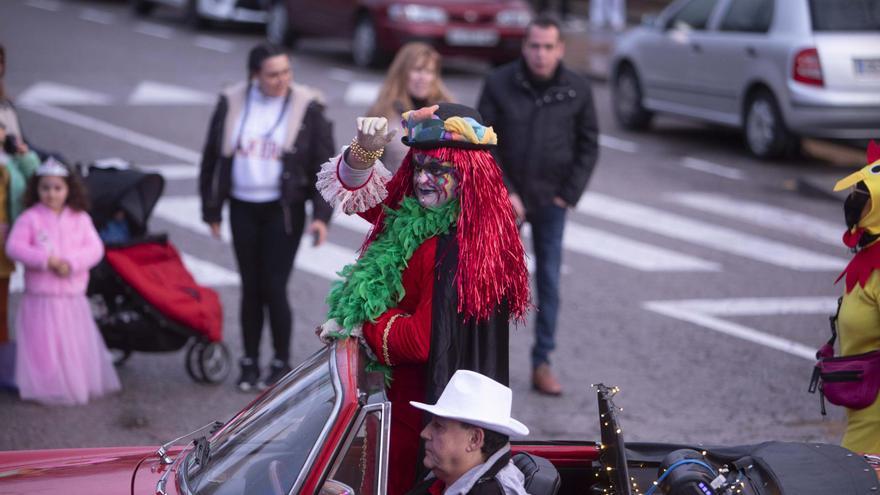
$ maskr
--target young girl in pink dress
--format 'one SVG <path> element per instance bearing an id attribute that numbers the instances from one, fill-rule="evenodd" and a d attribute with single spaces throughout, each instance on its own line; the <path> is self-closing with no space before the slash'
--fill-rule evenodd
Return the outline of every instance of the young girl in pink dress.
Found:
<path id="1" fill-rule="evenodd" d="M 25 265 L 25 291 L 15 319 L 18 343 L 16 361 L 16 380 L 22 398 L 49 404 L 85 404 L 88 400 L 120 389 L 120 383 L 102 338 L 94 322 L 85 293 L 89 278 L 89 269 L 98 263 L 103 255 L 103 246 L 88 214 L 87 196 L 81 183 L 64 164 L 50 158 L 40 166 L 29 182 L 24 200 L 27 210 L 18 218 L 9 235 L 6 246 L 7 256 Z"/>

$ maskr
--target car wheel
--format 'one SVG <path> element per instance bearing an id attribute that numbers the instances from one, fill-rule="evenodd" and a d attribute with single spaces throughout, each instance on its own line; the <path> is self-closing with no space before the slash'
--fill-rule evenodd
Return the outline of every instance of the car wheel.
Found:
<path id="1" fill-rule="evenodd" d="M 206 381 L 199 364 L 200 357 L 202 350 L 206 343 L 200 340 L 196 340 L 195 342 L 188 346 L 185 358 L 185 367 L 188 374 L 192 379 L 198 383 L 203 383 Z"/>
<path id="2" fill-rule="evenodd" d="M 769 91 L 763 90 L 756 93 L 748 102 L 745 118 L 745 138 L 748 149 L 755 156 L 762 159 L 777 158 L 796 151 L 799 147 L 799 139 L 790 133 L 787 129 L 775 98 Z"/>
<path id="3" fill-rule="evenodd" d="M 283 1 L 279 1 L 272 4 L 269 10 L 266 26 L 266 35 L 267 41 L 273 44 L 284 47 L 290 47 L 294 44 L 295 38 L 293 31 L 290 25 L 287 7 Z"/>
<path id="4" fill-rule="evenodd" d="M 221 342 L 211 342 L 202 346 L 199 354 L 199 358 L 198 362 L 202 377 L 205 383 L 216 384 L 223 382 L 229 374 L 232 368 L 231 355 L 226 345 Z"/>
<path id="5" fill-rule="evenodd" d="M 638 76 L 631 67 L 626 66 L 621 69 L 614 82 L 613 91 L 613 101 L 616 119 L 621 127 L 631 130 L 643 130 L 649 127 L 654 114 L 644 108 L 642 102 L 642 92 Z"/>
<path id="6" fill-rule="evenodd" d="M 154 10 L 156 6 L 153 2 L 146 0 L 131 0 L 131 6 L 132 10 L 136 15 L 141 16 L 145 16 L 150 14 Z"/>
<path id="7" fill-rule="evenodd" d="M 199 8 L 200 0 L 187 0 L 184 10 L 184 21 L 186 25 L 195 30 L 200 30 L 206 28 L 208 25 L 207 19 L 201 15 Z"/>
<path id="8" fill-rule="evenodd" d="M 121 366 L 125 364 L 132 354 L 132 351 L 127 349 L 119 349 L 112 348 L 108 349 L 111 356 L 112 361 L 115 366 Z"/>
<path id="9" fill-rule="evenodd" d="M 383 55 L 378 44 L 378 39 L 375 26 L 373 22 L 370 18 L 365 16 L 360 19 L 355 28 L 352 41 L 352 59 L 356 66 L 363 67 L 375 67 L 381 64 Z"/>

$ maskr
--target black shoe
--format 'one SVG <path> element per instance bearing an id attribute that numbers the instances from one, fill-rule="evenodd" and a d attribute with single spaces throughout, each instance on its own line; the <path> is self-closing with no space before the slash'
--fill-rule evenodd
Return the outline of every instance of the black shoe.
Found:
<path id="1" fill-rule="evenodd" d="M 258 366 L 254 360 L 249 358 L 244 358 L 240 360 L 241 373 L 237 385 L 240 391 L 245 392 L 253 391 L 258 389 L 259 374 L 260 375 Z"/>
<path id="2" fill-rule="evenodd" d="M 272 386 L 290 372 L 293 369 L 285 362 L 277 359 L 273 359 L 270 365 L 267 375 L 264 380 L 260 383 L 260 387 L 264 389 Z"/>

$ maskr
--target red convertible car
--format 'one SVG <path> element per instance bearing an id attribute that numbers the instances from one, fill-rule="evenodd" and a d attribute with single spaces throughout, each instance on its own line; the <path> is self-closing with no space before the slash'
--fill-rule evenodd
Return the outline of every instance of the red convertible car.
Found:
<path id="1" fill-rule="evenodd" d="M 390 408 L 383 391 L 381 375 L 364 372 L 364 356 L 355 341 L 349 340 L 324 348 L 224 424 L 214 424 L 158 448 L 110 448 L 7 452 L 0 454 L 0 493 L 124 494 L 184 494 L 217 495 L 247 494 L 384 495 L 387 481 Z M 532 495 L 645 494 L 689 495 L 788 494 L 878 494 L 877 464 L 874 457 L 855 454 L 835 445 L 773 442 L 737 447 L 717 447 L 640 443 L 624 444 L 612 398 L 616 390 L 597 385 L 602 441 L 536 441 L 514 442 L 514 461 L 525 475 L 527 491 Z M 172 446 L 187 439 L 189 444 Z"/>

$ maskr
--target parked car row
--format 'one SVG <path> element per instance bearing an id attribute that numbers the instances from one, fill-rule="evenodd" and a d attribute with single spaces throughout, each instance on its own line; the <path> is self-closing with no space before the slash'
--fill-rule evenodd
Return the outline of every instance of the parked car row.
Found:
<path id="1" fill-rule="evenodd" d="M 880 137 L 880 0 L 679 0 L 620 39 L 612 59 L 610 79 L 617 122 L 626 129 L 641 130 L 648 128 L 655 113 L 673 114 L 741 129 L 750 153 L 762 158 L 780 157 L 797 149 L 800 137 L 863 139 Z"/>
<path id="2" fill-rule="evenodd" d="M 380 66 L 388 62 L 395 51 L 408 41 L 423 41 L 433 45 L 441 54 L 484 59 L 496 64 L 506 62 L 518 56 L 525 29 L 532 17 L 532 12 L 526 0 L 475 0 L 470 2 L 437 0 L 130 0 L 135 13 L 146 16 L 161 4 L 181 9 L 188 24 L 195 28 L 203 27 L 209 21 L 229 21 L 255 23 L 265 23 L 267 40 L 276 44 L 290 46 L 301 37 L 331 37 L 351 39 L 351 52 L 354 63 L 359 66 Z"/>

